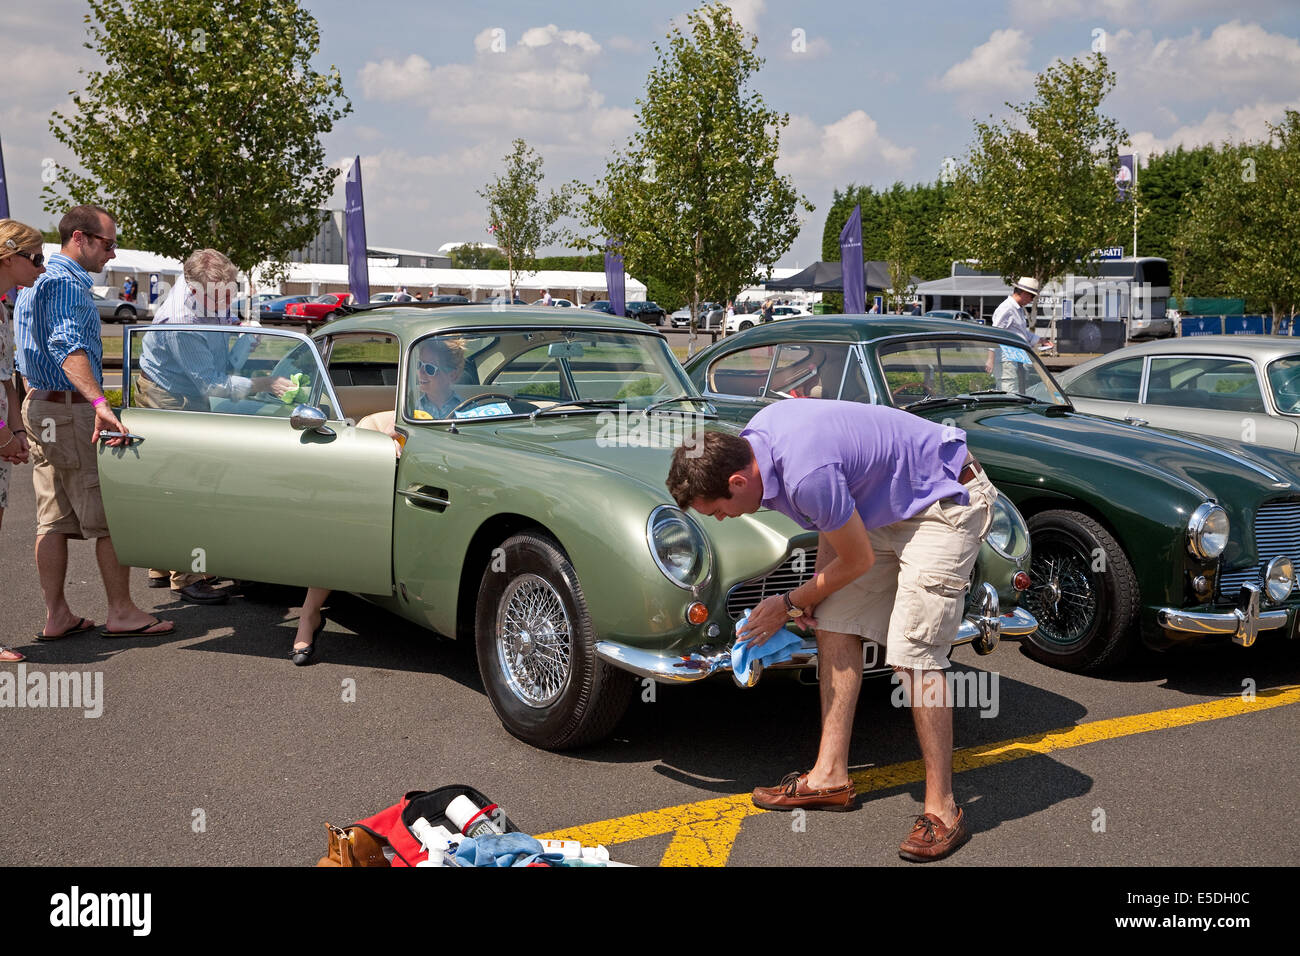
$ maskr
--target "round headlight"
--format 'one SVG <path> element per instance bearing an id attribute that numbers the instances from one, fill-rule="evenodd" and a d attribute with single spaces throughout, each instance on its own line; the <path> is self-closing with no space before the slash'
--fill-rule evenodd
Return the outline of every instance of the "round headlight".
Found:
<path id="1" fill-rule="evenodd" d="M 1229 531 L 1229 521 L 1226 512 L 1220 506 L 1206 501 L 1195 510 L 1188 522 L 1188 548 L 1194 556 L 1204 559 L 1216 559 L 1222 554 L 1227 544 Z"/>
<path id="2" fill-rule="evenodd" d="M 1294 572 L 1290 558 L 1285 556 L 1280 556 L 1272 559 L 1267 566 L 1265 574 L 1265 587 L 1268 598 L 1275 603 L 1280 603 L 1290 596 L 1295 582 Z"/>
<path id="3" fill-rule="evenodd" d="M 652 556 L 662 573 L 680 588 L 689 589 L 700 586 L 707 582 L 711 573 L 711 552 L 707 539 L 695 523 L 676 507 L 664 505 L 658 507 L 651 513 L 647 527 L 647 538 Z"/>
<path id="4" fill-rule="evenodd" d="M 994 500 L 993 509 L 993 520 L 985 540 L 1000 555 L 1014 561 L 1020 560 L 1028 552 L 1030 541 L 1028 527 L 1023 517 L 1007 497 L 999 493 Z"/>

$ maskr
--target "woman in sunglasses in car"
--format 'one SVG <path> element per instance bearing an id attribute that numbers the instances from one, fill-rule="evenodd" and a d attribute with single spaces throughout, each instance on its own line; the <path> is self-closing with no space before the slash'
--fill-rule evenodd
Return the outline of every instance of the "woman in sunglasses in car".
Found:
<path id="1" fill-rule="evenodd" d="M 12 318 L 8 301 L 0 303 L 0 426 L 0 523 L 7 505 L 7 493 L 13 464 L 25 463 L 28 459 L 28 441 L 21 422 L 20 405 L 14 384 L 14 344 Z M 11 219 L 0 219 L 0 295 L 6 295 L 19 286 L 29 286 L 44 272 L 43 237 L 38 230 Z M 0 662 L 17 662 L 25 659 L 21 653 L 0 646 Z"/>

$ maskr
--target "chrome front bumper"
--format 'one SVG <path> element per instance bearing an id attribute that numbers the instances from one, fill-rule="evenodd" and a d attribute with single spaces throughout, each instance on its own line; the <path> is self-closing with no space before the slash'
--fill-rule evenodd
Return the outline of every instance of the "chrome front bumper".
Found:
<path id="1" fill-rule="evenodd" d="M 665 683 L 689 683 L 709 677 L 715 673 L 732 671 L 731 645 L 703 646 L 688 655 L 669 656 L 610 641 L 599 641 L 596 646 L 597 654 L 608 663 L 637 676 Z M 1001 636 L 1025 636 L 1033 633 L 1038 626 L 1034 617 L 1024 609 L 1016 608 L 1009 612 L 991 617 L 986 614 L 970 614 L 960 624 L 954 645 L 980 642 L 991 650 Z M 817 647 L 815 639 L 805 638 L 790 659 L 770 666 L 774 670 L 797 670 L 816 667 Z M 752 668 L 748 686 L 754 686 L 765 667 L 756 663 Z"/>
<path id="2" fill-rule="evenodd" d="M 1159 625 L 1167 629 L 1195 635 L 1230 635 L 1235 643 L 1248 647 L 1254 643 L 1259 631 L 1277 629 L 1286 626 L 1288 614 L 1287 609 L 1260 610 L 1261 589 L 1255 584 L 1242 585 L 1237 607 L 1229 612 L 1201 612 L 1164 608 L 1157 612 Z"/>

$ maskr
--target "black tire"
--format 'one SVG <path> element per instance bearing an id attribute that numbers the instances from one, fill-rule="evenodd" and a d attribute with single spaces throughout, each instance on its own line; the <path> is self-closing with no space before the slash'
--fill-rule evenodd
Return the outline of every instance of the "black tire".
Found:
<path id="1" fill-rule="evenodd" d="M 331 311 L 325 315 L 323 321 L 326 322 L 332 321 L 339 317 L 339 313 L 335 311 Z"/>
<path id="2" fill-rule="evenodd" d="M 1118 542 L 1102 525 L 1087 515 L 1073 511 L 1049 509 L 1028 519 L 1032 548 L 1031 587 L 1021 602 L 1038 619 L 1039 628 L 1023 646 L 1032 658 L 1062 669 L 1081 672 L 1097 671 L 1120 664 L 1133 648 L 1140 593 L 1132 566 Z"/>
<path id="3" fill-rule="evenodd" d="M 553 539 L 536 533 L 522 533 L 502 543 L 503 559 L 491 562 L 484 573 L 476 609 L 475 632 L 479 668 L 491 705 L 505 729 L 524 742 L 549 751 L 575 748 L 608 737 L 625 712 L 637 686 L 631 676 L 602 661 L 596 654 L 596 636 L 575 570 Z M 550 633 L 556 635 L 553 654 L 546 654 L 530 639 L 539 631 L 521 629 L 511 641 L 503 624 L 507 609 L 517 610 L 530 599 L 540 606 Z M 520 653 L 521 638 L 529 649 Z"/>
<path id="4" fill-rule="evenodd" d="M 754 323 L 749 321 L 744 321 L 739 324 L 739 328 L 738 330 L 742 332 L 754 327 Z"/>
<path id="5" fill-rule="evenodd" d="M 134 321 L 137 315 L 136 309 L 126 306 L 121 306 L 116 309 L 114 313 L 114 319 L 119 322 Z"/>

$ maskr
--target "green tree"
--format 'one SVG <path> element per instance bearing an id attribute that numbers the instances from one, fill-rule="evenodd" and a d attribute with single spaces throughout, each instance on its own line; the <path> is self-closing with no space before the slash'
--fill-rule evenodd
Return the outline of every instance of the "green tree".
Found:
<path id="1" fill-rule="evenodd" d="M 1006 104 L 1017 114 L 1015 121 L 975 122 L 975 141 L 955 172 L 952 193 L 940 226 L 945 242 L 963 258 L 972 257 L 1009 280 L 1024 274 L 1042 283 L 1085 267 L 1091 250 L 1123 241 L 1131 222 L 1132 206 L 1115 202 L 1114 178 L 1120 145 L 1127 142 L 1127 133 L 1099 110 L 1102 101 L 1115 84 L 1115 76 L 1100 53 L 1084 59 L 1058 63 L 1036 76 L 1036 98 L 1021 105 Z"/>
<path id="2" fill-rule="evenodd" d="M 452 248 L 449 253 L 452 269 L 499 269 L 508 267 L 506 257 L 497 249 L 474 243 L 468 243 Z"/>
<path id="3" fill-rule="evenodd" d="M 860 204 L 862 211 L 864 260 L 887 261 L 890 257 L 890 227 L 893 222 L 900 219 L 909 224 L 906 242 L 907 251 L 914 264 L 914 273 L 925 280 L 941 278 L 950 275 L 952 258 L 959 258 L 948 247 L 939 231 L 932 226 L 943 217 L 952 188 L 942 183 L 923 183 L 910 186 L 897 182 L 889 189 L 878 191 L 869 186 L 850 185 L 844 190 L 835 190 L 824 228 L 822 258 L 826 261 L 840 260 L 839 234 L 854 206 Z"/>
<path id="4" fill-rule="evenodd" d="M 887 298 L 890 311 L 901 313 L 912 300 L 916 288 L 912 280 L 916 267 L 916 261 L 910 240 L 910 232 L 907 221 L 900 218 L 894 220 L 888 229 L 889 245 L 886 259 L 891 288 Z"/>
<path id="5" fill-rule="evenodd" d="M 321 75 L 310 64 L 320 45 L 317 21 L 293 0 L 88 0 L 88 46 L 103 60 L 103 68 L 87 72 L 84 92 L 74 95 L 73 115 L 52 114 L 50 132 L 76 155 L 85 174 L 60 166 L 55 184 L 44 189 L 45 210 L 58 215 L 70 204 L 100 203 L 119 217 L 119 231 L 153 252 L 182 259 L 197 247 L 222 249 L 244 271 L 268 259 L 279 260 L 311 242 L 339 171 L 326 166 L 321 138 L 350 109 L 337 68 Z"/>
<path id="6" fill-rule="evenodd" d="M 478 192 L 488 203 L 489 229 L 505 257 L 509 278 L 509 298 L 513 300 L 519 274 L 536 270 L 536 253 L 538 248 L 558 242 L 568 234 L 555 224 L 570 212 L 575 185 L 567 183 L 543 197 L 541 190 L 543 159 L 521 138 L 512 142 L 512 152 L 505 157 L 506 171 Z"/>
<path id="7" fill-rule="evenodd" d="M 604 177 L 584 194 L 582 220 L 596 235 L 578 240 L 589 248 L 602 248 L 606 237 L 617 237 L 629 272 L 657 277 L 656 294 L 669 301 L 690 301 L 694 333 L 702 300 L 727 301 L 754 279 L 766 276 L 797 235 L 800 224 L 798 209 L 813 208 L 775 168 L 781 131 L 788 123 L 788 115 L 771 111 L 747 83 L 764 61 L 755 54 L 757 38 L 744 32 L 725 5 L 713 2 L 688 14 L 686 33 L 674 25 L 664 47 L 654 44 L 659 60 L 648 78 L 644 96 L 638 99 L 637 134 L 609 161 Z"/>
<path id="8" fill-rule="evenodd" d="M 1283 316 L 1293 314 L 1300 302 L 1300 112 L 1288 109 L 1280 125 L 1269 124 L 1270 138 L 1265 142 L 1223 146 L 1207 175 L 1203 188 L 1193 199 L 1177 243 L 1187 258 L 1201 262 L 1219 291 L 1246 298 L 1249 303 L 1264 303 L 1271 311 L 1275 333 Z"/>

